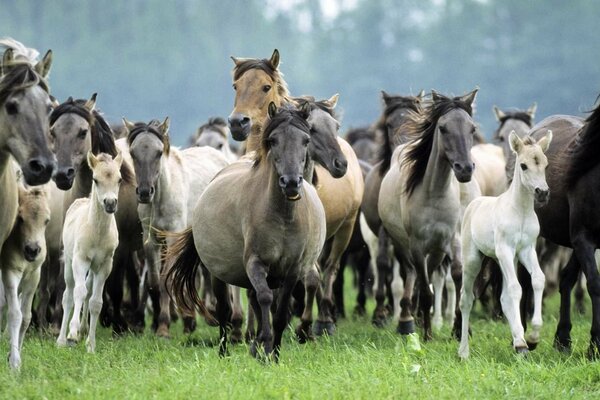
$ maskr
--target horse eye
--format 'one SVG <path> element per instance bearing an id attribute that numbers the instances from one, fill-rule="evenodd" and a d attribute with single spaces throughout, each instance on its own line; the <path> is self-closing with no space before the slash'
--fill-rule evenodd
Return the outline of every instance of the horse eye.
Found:
<path id="1" fill-rule="evenodd" d="M 163 151 L 158 151 L 156 155 L 156 157 L 157 159 L 161 157 L 163 155 Z"/>
<path id="2" fill-rule="evenodd" d="M 12 101 L 6 103 L 5 107 L 7 114 L 12 115 L 14 115 L 18 113 L 19 112 L 18 105 L 16 102 Z"/>
<path id="3" fill-rule="evenodd" d="M 501 142 L 504 142 L 505 140 L 506 139 L 502 136 L 497 139 Z"/>
<path id="4" fill-rule="evenodd" d="M 124 179 L 120 178 L 119 179 L 118 183 L 121 184 L 123 180 Z"/>
<path id="5" fill-rule="evenodd" d="M 84 139 L 86 137 L 87 133 L 87 129 L 81 129 L 78 134 L 78 136 L 77 134 L 78 139 Z"/>
<path id="6" fill-rule="evenodd" d="M 238 85 L 234 84 L 232 86 L 234 90 L 237 90 L 237 86 Z"/>
<path id="7" fill-rule="evenodd" d="M 223 145 L 224 144 L 220 143 L 216 145 L 216 149 L 221 150 L 223 146 Z"/>
<path id="8" fill-rule="evenodd" d="M 53 107 L 50 103 L 47 107 L 47 113 L 50 114 L 51 114 L 53 110 Z"/>
<path id="9" fill-rule="evenodd" d="M 527 170 L 528 168 L 526 164 L 525 163 L 521 163 L 520 166 L 523 171 Z"/>
<path id="10" fill-rule="evenodd" d="M 46 219 L 44 222 L 45 226 L 46 224 L 47 226 L 50 221 L 50 219 Z"/>
<path id="11" fill-rule="evenodd" d="M 263 90 L 266 94 L 271 88 L 271 86 L 270 85 L 266 85 L 264 87 L 263 85 Z"/>
<path id="12" fill-rule="evenodd" d="M 447 129 L 446 128 L 442 126 L 443 127 L 438 128 L 440 129 L 440 133 L 445 134 L 447 133 Z"/>
<path id="13" fill-rule="evenodd" d="M 97 186 L 98 182 L 96 178 L 95 178 L 93 178 L 94 185 L 95 183 Z"/>

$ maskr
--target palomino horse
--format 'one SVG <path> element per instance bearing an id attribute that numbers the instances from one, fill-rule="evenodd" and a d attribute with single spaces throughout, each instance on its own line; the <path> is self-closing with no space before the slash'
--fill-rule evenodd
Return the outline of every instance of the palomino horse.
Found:
<path id="1" fill-rule="evenodd" d="M 389 169 L 393 151 L 399 145 L 407 141 L 406 133 L 402 127 L 409 117 L 422 112 L 423 92 L 416 96 L 410 96 L 390 95 L 382 90 L 382 98 L 384 106 L 382 114 L 375 125 L 375 129 L 381 132 L 383 141 L 379 153 L 379 161 L 367 175 L 365 179 L 365 190 L 361 208 L 364 218 L 361 217 L 361 229 L 363 236 L 366 240 L 371 256 L 371 262 L 376 279 L 375 296 L 377 304 L 373 314 L 372 321 L 375 326 L 382 327 L 387 319 L 388 311 L 384 304 L 386 296 L 386 291 L 395 316 L 400 313 L 400 292 L 392 289 L 392 263 L 399 267 L 395 262 L 387 233 L 382 228 L 377 206 L 382 179 Z M 405 283 L 410 285 L 414 278 L 414 274 L 405 277 Z M 393 286 L 397 289 L 402 286 L 397 284 Z"/>
<path id="2" fill-rule="evenodd" d="M 168 133 L 170 121 L 167 117 L 163 123 L 154 120 L 147 124 L 142 122 L 132 123 L 123 119 L 128 132 L 127 145 L 135 173 L 137 185 L 138 214 L 144 230 L 144 252 L 148 268 L 148 288 L 154 309 L 154 322 L 158 336 L 169 337 L 170 313 L 170 303 L 165 284 L 161 257 L 170 241 L 169 235 L 163 240 L 157 232 L 179 232 L 191 226 L 191 216 L 196 202 L 212 178 L 229 163 L 222 153 L 211 147 L 192 147 L 181 151 L 171 147 Z M 238 324 L 241 330 L 241 307 L 238 303 Z"/>
<path id="3" fill-rule="evenodd" d="M 0 283 L 0 316 L 4 310 L 3 304 L 5 300 L 8 305 L 8 330 L 10 337 L 10 344 L 9 363 L 11 368 L 19 368 L 21 361 L 20 353 L 22 348 L 24 336 L 31 320 L 33 298 L 39 283 L 41 266 L 46 256 L 46 242 L 44 234 L 50 218 L 50 210 L 45 188 L 27 188 L 19 186 L 19 200 L 18 217 L 10 235 L 1 248 L 0 255 L 0 275 L 2 279 Z M 5 293 L 2 293 L 2 286 Z"/>
<path id="4" fill-rule="evenodd" d="M 229 129 L 225 120 L 219 117 L 209 118 L 208 122 L 200 126 L 195 133 L 190 139 L 190 146 L 207 146 L 212 147 L 222 152 L 230 163 L 238 159 L 238 157 L 231 148 L 228 141 Z"/>
<path id="5" fill-rule="evenodd" d="M 415 269 L 419 280 L 419 305 L 423 315 L 424 340 L 431 339 L 431 324 L 430 309 L 433 301 L 428 279 L 434 271 L 439 269 L 444 259 L 452 257 L 452 245 L 460 218 L 461 206 L 459 182 L 469 182 L 474 169 L 470 153 L 476 128 L 471 116 L 473 103 L 477 89 L 467 95 L 451 98 L 432 92 L 432 102 L 426 106 L 422 116 L 414 116 L 405 123 L 406 130 L 413 138 L 410 142 L 397 148 L 394 152 L 389 170 L 382 181 L 378 204 L 382 225 L 391 238 L 395 253 L 403 269 Z M 415 332 L 411 311 L 412 288 L 407 287 L 401 301 L 402 309 L 398 329 L 400 333 L 409 334 Z"/>
<path id="6" fill-rule="evenodd" d="M 67 191 L 64 197 L 64 212 L 76 199 L 90 196 L 93 179 L 91 170 L 84 156 L 90 151 L 96 155 L 102 152 L 115 157 L 118 151 L 111 128 L 100 113 L 96 109 L 96 93 L 88 100 L 70 98 L 55 109 L 50 116 L 51 129 L 50 134 L 58 161 L 58 170 L 54 178 L 59 189 Z M 107 281 L 107 289 L 113 309 L 112 321 L 114 333 L 124 333 L 128 328 L 128 324 L 122 314 L 123 284 L 124 275 L 127 270 L 135 268 L 133 262 L 134 252 L 142 249 L 142 231 L 136 209 L 135 186 L 131 164 L 126 159 L 121 166 L 121 175 L 124 181 L 119 190 L 119 207 L 115 215 L 119 232 L 119 245 L 113 258 L 115 265 Z M 138 285 L 134 284 L 131 288 L 131 297 L 134 308 L 139 296 L 137 289 Z M 143 320 L 135 323 L 143 325 Z"/>
<path id="7" fill-rule="evenodd" d="M 335 170 L 330 173 L 320 166 L 315 166 L 316 188 L 325 209 L 327 221 L 328 254 L 324 255 L 326 260 L 323 267 L 322 291 L 323 295 L 319 304 L 319 314 L 315 330 L 319 334 L 326 331 L 332 334 L 335 328 L 333 320 L 333 282 L 339 269 L 340 259 L 350 240 L 363 193 L 363 179 L 359 163 L 352 149 L 345 140 L 338 137 L 338 141 L 345 157 L 334 161 Z M 267 117 L 267 106 L 272 101 L 278 106 L 287 102 L 295 102 L 289 96 L 287 85 L 278 69 L 279 61 L 279 52 L 275 50 L 270 59 L 245 59 L 233 58 L 235 65 L 233 73 L 233 86 L 236 92 L 233 110 L 229 118 L 230 129 L 235 140 L 246 140 L 246 151 L 254 151 L 259 149 L 263 124 Z M 325 102 L 326 108 L 333 109 L 337 101 L 338 95 Z"/>
<path id="8" fill-rule="evenodd" d="M 536 212 L 539 219 L 541 236 L 557 244 L 573 248 L 573 253 L 566 266 L 561 272 L 559 285 L 561 297 L 560 316 L 555 338 L 555 346 L 560 349 L 571 350 L 571 320 L 570 313 L 571 291 L 581 269 L 587 278 L 587 289 L 592 302 L 592 315 L 591 338 L 588 354 L 590 358 L 597 359 L 600 355 L 600 276 L 593 252 L 600 247 L 599 203 L 600 159 L 597 155 L 597 150 L 600 143 L 600 105 L 597 106 L 586 120 L 577 117 L 560 115 L 548 117 L 533 127 L 531 133 L 533 137 L 539 138 L 548 130 L 552 130 L 554 138 L 546 154 L 548 158 L 547 180 L 551 193 L 549 203 L 543 207 L 536 205 Z"/>
<path id="9" fill-rule="evenodd" d="M 194 214 L 192 229 L 181 233 L 168 258 L 173 265 L 168 275 L 173 279 L 174 292 L 178 302 L 185 305 L 187 293 L 199 305 L 195 284 L 199 263 L 203 263 L 211 273 L 214 292 L 217 297 L 217 316 L 220 326 L 220 355 L 226 354 L 227 338 L 227 324 L 230 312 L 227 283 L 247 288 L 250 292 L 249 298 L 259 321 L 259 334 L 250 351 L 257 356 L 257 346 L 262 346 L 267 357 L 273 352 L 277 360 L 283 332 L 289 321 L 289 301 L 294 287 L 314 266 L 324 244 L 326 231 L 324 210 L 314 187 L 308 183 L 306 173 L 311 170 L 309 157 L 310 129 L 306 119 L 309 113 L 286 108 L 278 110 L 272 102 L 269 107 L 269 116 L 253 163 L 243 162 L 233 163 L 218 174 L 199 199 Z M 270 318 L 274 287 L 280 289 L 273 320 L 273 337 Z"/>
<path id="10" fill-rule="evenodd" d="M 20 43 L 10 39 L 0 40 L 0 46 L 5 48 L 0 67 L 0 188 L 0 205 L 0 245 L 6 240 L 12 229 L 18 210 L 18 192 L 16 170 L 10 160 L 12 155 L 21 168 L 25 182 L 30 185 L 39 185 L 48 182 L 54 170 L 55 160 L 48 146 L 48 111 L 51 105 L 47 84 L 45 80 L 51 66 L 52 54 L 49 50 L 44 58 L 34 65 L 37 51 L 26 48 Z"/>
<path id="11" fill-rule="evenodd" d="M 103 302 L 103 288 L 113 266 L 113 256 L 117 247 L 119 237 L 115 215 L 118 204 L 119 187 L 122 180 L 120 171 L 123 158 L 120 152 L 114 159 L 109 154 L 101 153 L 96 157 L 90 150 L 87 154 L 87 162 L 92 172 L 93 180 L 90 197 L 76 199 L 65 213 L 65 223 L 63 231 L 65 292 L 63 296 L 63 315 L 60 333 L 57 342 L 58 346 L 66 346 L 68 342 L 78 343 L 81 325 L 87 328 L 88 312 L 89 308 L 89 328 L 86 346 L 89 353 L 95 352 L 95 333 Z M 67 337 L 67 325 L 70 318 L 69 332 Z M 71 310 L 74 313 L 70 319 Z"/>
<path id="12" fill-rule="evenodd" d="M 502 308 L 510 326 L 515 350 L 520 353 L 528 352 L 528 343 L 533 347 L 537 346 L 542 325 L 542 297 L 545 279 L 539 264 L 536 252 L 536 242 L 539 232 L 539 223 L 534 211 L 534 200 L 540 203 L 547 202 L 549 192 L 545 177 L 545 172 L 548 162 L 544 153 L 549 147 L 552 137 L 551 130 L 536 143 L 531 137 L 527 136 L 522 139 L 513 131 L 509 136 L 510 149 L 516 154 L 515 161 L 514 175 L 509 189 L 497 197 L 478 197 L 467 207 L 462 224 L 463 286 L 461 290 L 460 306 L 462 317 L 461 341 L 458 353 L 463 360 L 469 356 L 469 317 L 474 299 L 473 286 L 475 279 L 481 268 L 484 257 L 490 257 L 497 261 L 502 272 L 503 284 L 501 300 Z M 533 330 L 526 343 L 520 315 L 521 288 L 517 279 L 515 262 L 517 258 L 531 274 L 535 300 L 532 322 Z"/>

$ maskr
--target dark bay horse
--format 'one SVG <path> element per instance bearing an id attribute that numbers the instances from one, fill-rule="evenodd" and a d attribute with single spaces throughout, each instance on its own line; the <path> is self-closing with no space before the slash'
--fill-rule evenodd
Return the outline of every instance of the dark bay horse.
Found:
<path id="1" fill-rule="evenodd" d="M 594 251 L 600 247 L 600 159 L 597 153 L 600 143 L 600 105 L 599 103 L 586 120 L 573 116 L 557 115 L 546 118 L 533 127 L 531 131 L 532 136 L 538 139 L 544 135 L 547 130 L 552 130 L 554 138 L 547 152 L 549 164 L 546 175 L 550 191 L 550 200 L 545 207 L 536 207 L 541 229 L 540 235 L 556 244 L 572 248 L 574 252 L 560 275 L 560 292 L 561 296 L 560 317 L 555 337 L 555 347 L 565 350 L 571 350 L 571 318 L 570 314 L 571 292 L 581 269 L 587 278 L 587 288 L 592 304 L 592 315 L 591 338 L 587 356 L 596 360 L 600 355 L 600 276 L 594 256 Z"/>
<path id="2" fill-rule="evenodd" d="M 314 187 L 305 181 L 309 157 L 310 129 L 307 122 L 308 112 L 285 108 L 277 110 L 275 104 L 271 103 L 267 122 L 253 163 L 237 162 L 222 170 L 209 185 L 197 203 L 191 229 L 181 233 L 167 258 L 172 265 L 168 277 L 173 280 L 173 291 L 179 305 L 188 303 L 186 294 L 200 305 L 195 285 L 199 264 L 203 263 L 211 273 L 213 289 L 217 298 L 217 316 L 220 327 L 220 355 L 226 354 L 228 322 L 230 311 L 227 283 L 247 288 L 250 292 L 249 298 L 259 321 L 259 334 L 251 349 L 253 354 L 258 356 L 258 345 L 268 357 L 273 352 L 277 360 L 283 332 L 289 320 L 289 301 L 293 288 L 315 265 L 324 243 L 326 231 L 324 210 Z M 273 319 L 273 336 L 270 318 L 275 288 L 279 289 L 277 304 Z"/>

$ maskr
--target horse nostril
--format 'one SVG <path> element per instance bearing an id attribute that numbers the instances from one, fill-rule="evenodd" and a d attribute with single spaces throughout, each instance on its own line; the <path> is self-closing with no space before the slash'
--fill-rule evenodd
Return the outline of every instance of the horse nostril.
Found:
<path id="1" fill-rule="evenodd" d="M 286 187 L 288 183 L 288 179 L 286 177 L 282 176 L 279 179 L 279 183 L 280 187 L 284 188 Z"/>
<path id="2" fill-rule="evenodd" d="M 29 161 L 28 165 L 32 172 L 38 174 L 44 171 L 45 170 L 45 166 L 43 162 L 38 159 L 33 159 Z"/>
<path id="3" fill-rule="evenodd" d="M 539 195 L 540 194 L 543 192 L 540 188 L 535 188 L 535 193 Z"/>
<path id="4" fill-rule="evenodd" d="M 299 176 L 296 181 L 296 187 L 298 187 L 302 186 L 303 178 L 302 176 Z"/>
<path id="5" fill-rule="evenodd" d="M 74 168 L 68 168 L 66 172 L 66 175 L 68 179 L 70 179 L 74 177 L 75 173 L 75 172 Z"/>
<path id="6" fill-rule="evenodd" d="M 462 171 L 461 170 L 463 169 L 460 163 L 456 162 L 453 164 L 453 168 L 456 170 Z"/>
<path id="7" fill-rule="evenodd" d="M 154 186 L 151 186 L 150 189 L 150 195 L 153 195 L 155 191 L 155 190 Z"/>
<path id="8" fill-rule="evenodd" d="M 244 117 L 240 122 L 240 124 L 242 127 L 246 126 L 250 123 L 250 119 L 248 117 Z"/>
<path id="9" fill-rule="evenodd" d="M 136 194 L 139 195 L 139 187 L 136 187 L 135 190 Z"/>

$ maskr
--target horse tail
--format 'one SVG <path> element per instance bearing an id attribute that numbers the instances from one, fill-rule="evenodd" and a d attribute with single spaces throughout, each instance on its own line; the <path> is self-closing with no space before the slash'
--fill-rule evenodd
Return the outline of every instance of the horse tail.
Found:
<path id="1" fill-rule="evenodd" d="M 181 232 L 167 235 L 175 240 L 169 245 L 165 256 L 165 260 L 167 268 L 166 281 L 166 285 L 169 296 L 179 307 L 188 311 L 194 310 L 195 307 L 202 316 L 212 316 L 205 306 L 199 295 L 196 286 L 196 281 L 201 263 L 200 258 L 196 250 L 192 230 L 193 229 L 189 228 Z"/>

